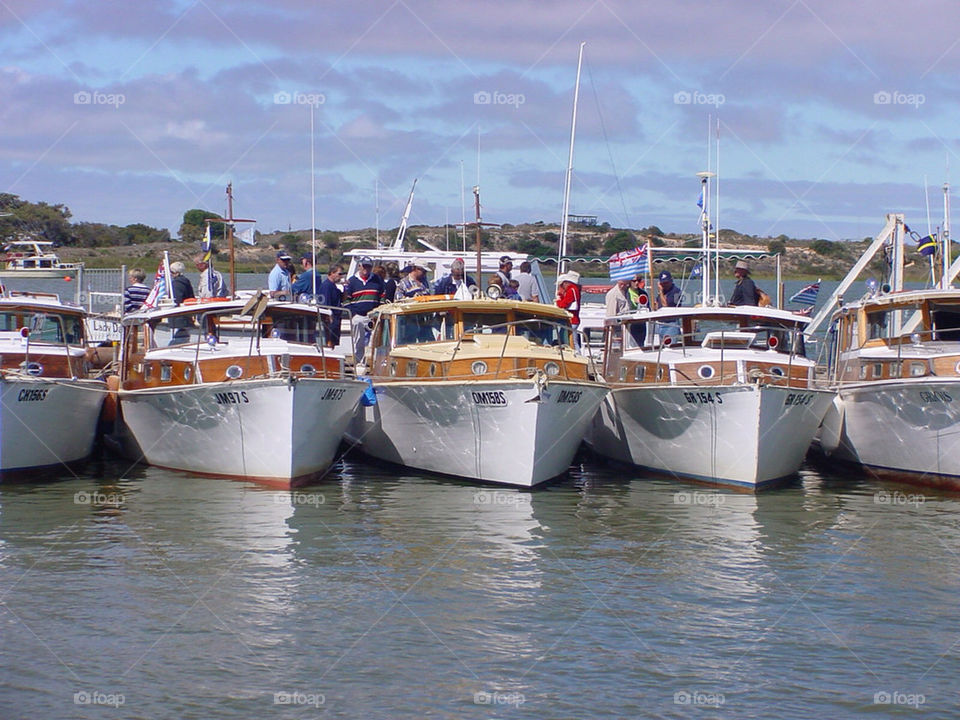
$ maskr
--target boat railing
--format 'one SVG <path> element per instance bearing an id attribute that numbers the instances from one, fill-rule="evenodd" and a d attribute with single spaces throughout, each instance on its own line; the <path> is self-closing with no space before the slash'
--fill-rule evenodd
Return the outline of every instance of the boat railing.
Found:
<path id="1" fill-rule="evenodd" d="M 495 324 L 483 326 L 483 332 L 488 330 L 490 334 L 502 334 L 503 339 L 497 360 L 496 376 L 500 376 L 510 337 L 523 337 L 516 334 L 516 328 L 523 326 L 540 327 L 547 326 L 555 328 L 561 331 L 572 332 L 571 327 L 566 324 L 544 318 L 528 318 Z M 569 377 L 564 350 L 574 353 L 575 351 L 566 344 L 558 341 L 551 341 L 549 346 L 557 349 L 561 365 L 562 374 L 565 379 Z M 465 340 L 471 339 L 478 334 L 486 335 L 486 332 L 480 333 L 463 333 L 455 344 L 451 358 L 451 364 L 455 359 Z M 592 357 L 587 355 L 589 365 L 594 367 L 594 361 Z M 514 335 L 509 334 L 510 327 L 514 327 Z M 503 329 L 504 333 L 494 333 L 498 329 Z M 596 368 L 591 366 L 591 372 L 596 373 Z M 562 332 L 557 334 L 562 336 Z"/>

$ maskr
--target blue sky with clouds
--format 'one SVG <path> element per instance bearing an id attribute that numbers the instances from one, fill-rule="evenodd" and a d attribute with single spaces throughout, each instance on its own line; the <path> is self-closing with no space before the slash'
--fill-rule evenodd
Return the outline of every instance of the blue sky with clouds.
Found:
<path id="1" fill-rule="evenodd" d="M 960 4 L 944 0 L 920 3 L 720 0 L 715 2 L 503 1 L 464 3 L 415 0 L 332 2 L 213 0 L 126 1 L 0 0 L 0 188 L 28 199 L 66 203 L 77 219 L 118 223 L 142 222 L 176 230 L 184 211 L 195 206 L 223 212 L 225 184 L 234 182 L 237 214 L 257 218 L 260 231 L 310 227 L 310 110 L 314 108 L 317 226 L 343 230 L 374 225 L 375 186 L 379 177 L 381 227 L 396 226 L 412 179 L 419 178 L 411 222 L 437 224 L 461 218 L 461 162 L 468 195 L 479 171 L 485 221 L 560 221 L 577 51 L 586 41 L 571 209 L 620 226 L 656 226 L 675 232 L 696 232 L 697 172 L 706 168 L 709 114 L 720 121 L 721 225 L 753 234 L 858 239 L 878 232 L 885 212 L 906 212 L 909 223 L 925 228 L 924 177 L 929 183 L 934 225 L 942 215 L 941 184 L 960 167 L 960 125 L 956 121 L 960 51 Z"/>

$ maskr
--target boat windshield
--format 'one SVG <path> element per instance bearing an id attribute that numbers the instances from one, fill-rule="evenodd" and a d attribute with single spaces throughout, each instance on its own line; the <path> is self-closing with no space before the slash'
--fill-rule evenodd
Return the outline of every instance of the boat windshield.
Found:
<path id="1" fill-rule="evenodd" d="M 490 312 L 486 313 L 472 312 L 465 312 L 463 315 L 463 329 L 465 334 L 471 333 L 476 334 L 508 334 L 508 329 L 507 323 L 508 319 L 506 313 L 502 312 Z"/>
<path id="2" fill-rule="evenodd" d="M 451 341 L 455 339 L 455 314 L 451 311 L 412 313 L 398 315 L 396 319 L 396 346 L 441 341 Z"/>
<path id="3" fill-rule="evenodd" d="M 757 318 L 747 319 L 721 319 L 717 318 L 697 319 L 690 320 L 690 332 L 683 335 L 683 344 L 687 346 L 698 345 L 705 347 L 730 349 L 739 348 L 769 349 L 784 353 L 804 353 L 802 331 L 776 322 L 756 323 Z"/>
<path id="4" fill-rule="evenodd" d="M 568 319 L 560 318 L 553 320 L 518 312 L 516 316 L 515 332 L 517 336 L 524 337 L 537 344 L 548 346 L 569 345 L 571 332 L 571 327 Z"/>
<path id="5" fill-rule="evenodd" d="M 22 328 L 27 328 L 30 333 L 29 337 L 31 342 L 38 342 L 82 344 L 84 340 L 82 320 L 79 316 L 23 310 L 0 312 L 0 332 L 13 333 L 19 333 Z"/>

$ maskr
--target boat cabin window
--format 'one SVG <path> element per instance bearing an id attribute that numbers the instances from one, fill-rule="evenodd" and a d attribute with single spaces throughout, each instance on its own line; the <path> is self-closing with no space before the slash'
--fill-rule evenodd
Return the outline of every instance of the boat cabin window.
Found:
<path id="1" fill-rule="evenodd" d="M 66 315 L 51 313 L 22 311 L 0 313 L 0 332 L 18 333 L 23 326 L 30 330 L 30 342 L 40 342 L 78 344 L 83 344 L 84 336 L 82 321 L 79 316 Z"/>
<path id="2" fill-rule="evenodd" d="M 312 344 L 316 342 L 318 318 L 316 316 L 300 313 L 279 313 L 275 312 L 269 317 L 263 317 L 262 326 L 269 337 L 295 343 Z"/>
<path id="3" fill-rule="evenodd" d="M 561 318 L 551 320 L 524 313 L 517 313 L 514 331 L 517 336 L 524 337 L 536 344 L 547 346 L 565 346 L 570 344 L 572 329 L 568 318 Z"/>
<path id="4" fill-rule="evenodd" d="M 932 339 L 948 341 L 960 341 L 960 305 L 949 305 L 938 303 L 931 304 Z"/>
<path id="5" fill-rule="evenodd" d="M 401 314 L 396 317 L 396 346 L 441 341 L 455 340 L 455 314 L 451 311 L 441 311 L 439 312 L 430 312 Z"/>
<path id="6" fill-rule="evenodd" d="M 198 329 L 193 315 L 178 315 L 163 318 L 150 323 L 150 331 L 149 348 L 155 348 L 189 343 L 192 341 L 196 342 Z"/>
<path id="7" fill-rule="evenodd" d="M 508 328 L 506 324 L 508 320 L 505 313 L 469 313 L 465 312 L 463 315 L 463 330 L 464 334 L 472 333 L 476 334 L 508 334 Z"/>
<path id="8" fill-rule="evenodd" d="M 880 311 L 867 314 L 867 339 L 879 339 L 887 336 L 888 319 L 889 311 Z"/>

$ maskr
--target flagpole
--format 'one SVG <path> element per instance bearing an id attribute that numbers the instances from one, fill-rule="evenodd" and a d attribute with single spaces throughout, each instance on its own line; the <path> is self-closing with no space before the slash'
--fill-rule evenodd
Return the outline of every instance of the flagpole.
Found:
<path id="1" fill-rule="evenodd" d="M 560 235 L 558 247 L 557 279 L 564 271 L 563 258 L 566 254 L 566 249 L 568 226 L 569 199 L 573 168 L 573 163 L 576 123 L 583 52 L 586 42 L 581 42 L 579 49 L 578 62 L 573 103 L 570 139 L 568 157 L 568 165 L 566 170 Z"/>
<path id="2" fill-rule="evenodd" d="M 312 294 L 315 298 L 317 294 L 316 246 L 315 184 L 315 165 L 314 142 L 314 114 L 315 104 L 310 103 L 310 146 L 311 168 L 311 244 L 312 256 L 311 260 L 312 280 Z"/>

